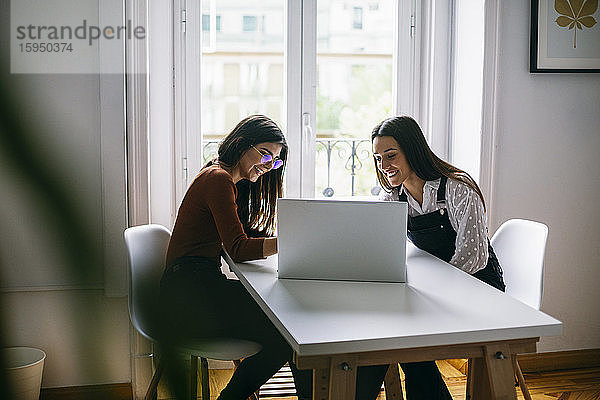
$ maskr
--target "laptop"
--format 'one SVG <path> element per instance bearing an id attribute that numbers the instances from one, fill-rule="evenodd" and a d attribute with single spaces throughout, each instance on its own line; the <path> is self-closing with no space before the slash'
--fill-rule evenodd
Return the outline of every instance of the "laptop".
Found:
<path id="1" fill-rule="evenodd" d="M 284 279 L 305 279 L 386 282 L 406 282 L 406 256 L 407 202 L 397 202 L 306 199 L 279 199 L 277 204 L 278 244 L 278 277 Z"/>

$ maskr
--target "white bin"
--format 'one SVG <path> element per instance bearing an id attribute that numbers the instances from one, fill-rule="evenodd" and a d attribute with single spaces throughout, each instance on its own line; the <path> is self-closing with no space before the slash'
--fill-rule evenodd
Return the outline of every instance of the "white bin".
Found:
<path id="1" fill-rule="evenodd" d="M 44 361 L 46 357 L 45 352 L 39 349 L 27 347 L 10 347 L 2 349 L 5 362 L 7 367 L 6 374 L 8 381 L 11 382 L 15 397 L 15 400 L 39 400 Z"/>

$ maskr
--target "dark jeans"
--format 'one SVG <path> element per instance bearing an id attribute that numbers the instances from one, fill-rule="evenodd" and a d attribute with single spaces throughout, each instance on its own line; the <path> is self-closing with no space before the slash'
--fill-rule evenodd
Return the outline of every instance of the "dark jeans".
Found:
<path id="1" fill-rule="evenodd" d="M 214 262 L 200 257 L 185 257 L 177 260 L 168 267 L 161 281 L 161 297 L 163 325 L 169 329 L 162 336 L 174 340 L 195 337 L 233 338 L 253 341 L 262 345 L 262 350 L 255 355 L 244 359 L 219 397 L 222 400 L 233 399 L 240 400 L 245 399 L 257 390 L 287 362 L 290 363 L 299 399 L 307 399 L 312 397 L 312 370 L 297 370 L 292 362 L 292 349 L 244 288 L 239 281 L 229 280 L 224 276 Z M 360 367 L 357 371 L 357 399 L 363 400 L 375 399 L 387 368 L 386 366 Z"/>
<path id="2" fill-rule="evenodd" d="M 434 361 L 426 361 L 428 362 L 404 363 L 400 364 L 405 374 L 405 383 L 407 396 L 407 400 L 453 400 Z M 495 288 L 504 292 L 505 288 L 502 276 L 502 271 L 499 266 L 496 256 L 490 245 L 490 250 L 488 264 L 484 269 L 477 272 L 473 276 Z"/>
<path id="3" fill-rule="evenodd" d="M 403 363 L 400 364 L 405 376 L 405 387 L 407 400 L 453 400 L 434 361 L 427 361 L 425 362 Z"/>

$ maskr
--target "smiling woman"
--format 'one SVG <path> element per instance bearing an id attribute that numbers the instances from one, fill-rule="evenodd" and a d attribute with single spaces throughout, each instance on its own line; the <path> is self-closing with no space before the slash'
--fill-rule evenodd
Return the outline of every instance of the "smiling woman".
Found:
<path id="1" fill-rule="evenodd" d="M 287 159 L 288 150 L 287 143 L 280 129 L 274 121 L 262 115 L 254 115 L 244 119 L 225 137 L 219 146 L 217 158 L 207 163 L 201 173 L 208 167 L 216 166 L 230 174 L 237 190 L 236 204 L 237 208 L 237 213 L 245 231 L 248 236 L 263 237 L 272 235 L 274 231 L 276 199 L 282 196 L 282 192 L 284 168 L 278 168 L 266 175 L 261 176 L 270 170 L 270 166 L 260 161 L 265 154 L 276 155 L 284 164 Z M 260 148 L 258 152 L 251 147 Z"/>
<path id="2" fill-rule="evenodd" d="M 257 390 L 288 361 L 293 374 L 299 400 L 312 398 L 312 374 L 310 370 L 298 371 L 292 361 L 292 349 L 238 280 L 228 280 L 220 269 L 222 247 L 236 262 L 267 257 L 277 252 L 277 240 L 274 236 L 276 198 L 281 197 L 284 168 L 288 153 L 288 147 L 282 132 L 272 120 L 262 115 L 253 115 L 242 120 L 224 139 L 219 146 L 218 157 L 208 162 L 188 189 L 180 206 L 167 254 L 167 266 L 161 282 L 162 326 L 185 337 L 235 338 L 260 343 L 262 351 L 242 361 L 235 371 L 227 387 L 221 392 L 219 399 L 245 399 Z M 356 399 L 376 399 L 388 365 L 358 367 L 357 374 Z"/>
<path id="3" fill-rule="evenodd" d="M 220 269 L 220 258 L 223 247 L 236 261 L 259 259 L 276 253 L 276 238 L 272 237 L 275 223 L 275 205 L 282 192 L 284 166 L 287 156 L 287 144 L 279 127 L 269 117 L 254 115 L 244 119 L 227 135 L 219 146 L 218 157 L 205 165 L 189 188 L 180 207 L 167 254 L 167 266 L 161 282 L 161 302 L 164 327 L 185 337 L 203 337 L 236 338 L 257 342 L 263 347 L 259 353 L 242 361 L 225 389 L 221 393 L 218 399 L 235 399 L 248 398 L 289 360 L 295 377 L 299 397 L 310 397 L 311 385 L 311 374 L 301 374 L 293 367 L 291 348 L 237 280 L 228 280 Z"/>
<path id="4" fill-rule="evenodd" d="M 408 203 L 408 218 L 407 235 L 415 246 L 445 261 L 501 291 L 505 290 L 502 270 L 488 238 L 483 197 L 478 186 L 469 174 L 439 158 L 431 150 L 419 125 L 412 117 L 400 116 L 387 119 L 376 125 L 372 132 L 373 155 L 379 182 L 383 188 L 380 198 L 386 201 L 403 201 Z M 434 362 L 400 363 L 406 378 L 407 398 L 450 400 L 451 396 Z"/>

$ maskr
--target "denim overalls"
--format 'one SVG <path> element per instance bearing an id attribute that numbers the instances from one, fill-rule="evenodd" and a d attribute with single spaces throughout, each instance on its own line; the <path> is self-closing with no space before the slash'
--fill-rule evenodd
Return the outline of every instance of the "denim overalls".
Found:
<path id="1" fill-rule="evenodd" d="M 437 204 L 443 203 L 443 207 L 436 211 L 426 214 L 414 217 L 408 216 L 408 236 L 415 246 L 447 262 L 450 261 L 455 252 L 455 246 L 457 233 L 453 228 L 450 222 L 445 199 L 447 177 L 442 176 L 439 187 L 437 191 Z M 492 247 L 488 239 L 488 260 L 485 268 L 474 273 L 473 276 L 490 285 L 502 291 L 506 290 L 502 275 L 502 270 Z M 402 193 L 399 197 L 399 201 L 407 201 L 406 193 Z"/>

